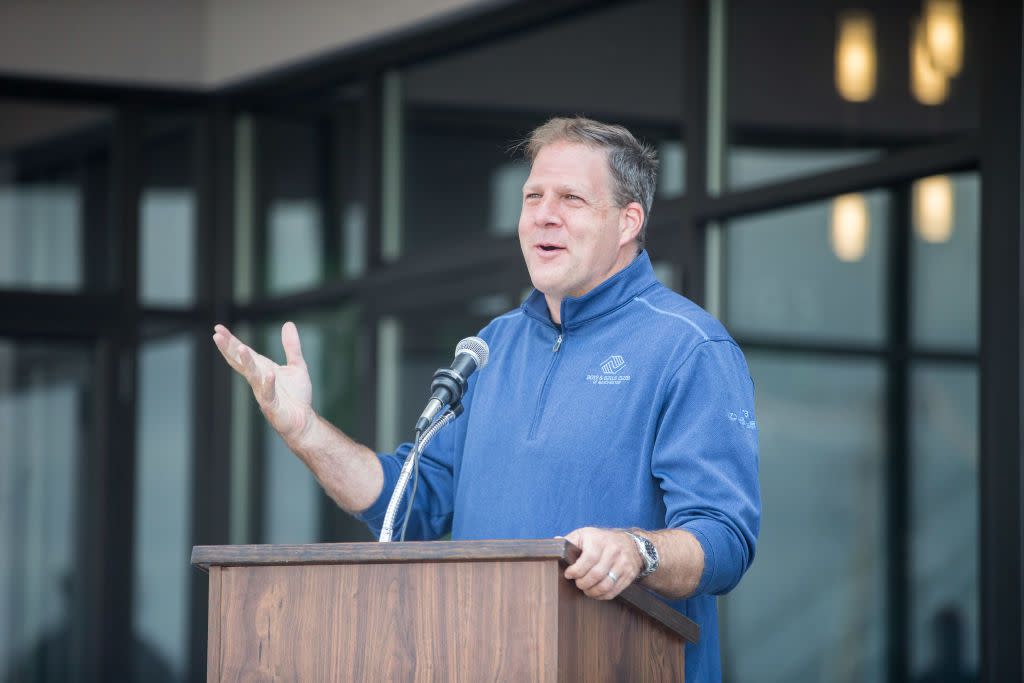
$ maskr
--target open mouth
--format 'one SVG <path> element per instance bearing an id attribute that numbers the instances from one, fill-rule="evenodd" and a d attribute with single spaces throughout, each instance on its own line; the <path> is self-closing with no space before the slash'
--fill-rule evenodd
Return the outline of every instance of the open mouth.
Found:
<path id="1" fill-rule="evenodd" d="M 561 246 L 550 244 L 539 244 L 538 247 L 542 251 L 551 253 L 564 250 L 565 248 Z"/>

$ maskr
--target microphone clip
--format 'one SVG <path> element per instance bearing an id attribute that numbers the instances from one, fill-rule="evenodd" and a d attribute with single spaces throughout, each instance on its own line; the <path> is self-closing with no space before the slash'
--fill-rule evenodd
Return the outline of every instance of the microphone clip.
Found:
<path id="1" fill-rule="evenodd" d="M 431 385 L 431 392 L 433 396 L 441 399 L 443 403 L 449 403 L 453 397 L 461 397 L 466 392 L 468 385 L 467 380 L 460 374 L 449 368 L 439 368 L 434 374 Z M 439 394 L 440 391 L 447 392 L 447 400 L 444 400 L 444 394 Z"/>

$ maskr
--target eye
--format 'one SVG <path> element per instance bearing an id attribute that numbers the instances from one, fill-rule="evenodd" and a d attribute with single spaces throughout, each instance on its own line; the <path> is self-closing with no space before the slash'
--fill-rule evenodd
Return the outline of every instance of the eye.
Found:
<path id="1" fill-rule="evenodd" d="M 575 203 L 579 203 L 583 202 L 583 199 L 577 195 L 571 194 L 566 194 L 562 197 L 567 200 Z"/>

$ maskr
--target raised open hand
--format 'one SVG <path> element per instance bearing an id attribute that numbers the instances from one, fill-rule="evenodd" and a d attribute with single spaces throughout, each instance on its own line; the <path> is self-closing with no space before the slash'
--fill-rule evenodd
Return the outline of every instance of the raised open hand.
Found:
<path id="1" fill-rule="evenodd" d="M 286 441 L 301 434 L 307 427 L 313 416 L 311 380 L 303 357 L 297 328 L 291 321 L 282 325 L 281 338 L 286 358 L 286 365 L 279 365 L 268 358 L 254 351 L 239 340 L 223 325 L 215 325 L 214 342 L 230 366 L 247 380 L 262 411 L 272 426 Z"/>

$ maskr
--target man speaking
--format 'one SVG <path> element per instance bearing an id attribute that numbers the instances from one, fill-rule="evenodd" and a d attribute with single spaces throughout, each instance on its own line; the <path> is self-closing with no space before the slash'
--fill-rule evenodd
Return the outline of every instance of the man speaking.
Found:
<path id="1" fill-rule="evenodd" d="M 653 152 L 624 128 L 581 118 L 555 118 L 536 129 L 524 144 L 532 169 L 525 184 L 518 234 L 534 290 L 520 308 L 497 318 L 479 333 L 491 348 L 488 368 L 472 377 L 463 402 L 465 414 L 441 430 L 423 453 L 407 534 L 410 539 L 434 539 L 450 531 L 453 539 L 540 538 L 563 535 L 583 551 L 564 574 L 591 598 L 612 599 L 635 580 L 670 599 L 673 606 L 702 627 L 700 644 L 686 646 L 687 681 L 709 681 L 721 679 L 716 598 L 734 587 L 753 559 L 760 518 L 757 436 L 752 383 L 741 351 L 720 323 L 695 304 L 658 283 L 643 244 L 659 164 Z M 213 339 L 231 367 L 245 376 L 269 422 L 338 504 L 378 532 L 410 443 L 391 454 L 378 454 L 352 440 L 313 412 L 311 386 L 295 325 L 286 322 L 281 335 L 288 364 L 280 366 L 243 345 L 224 326 L 216 326 Z"/>

